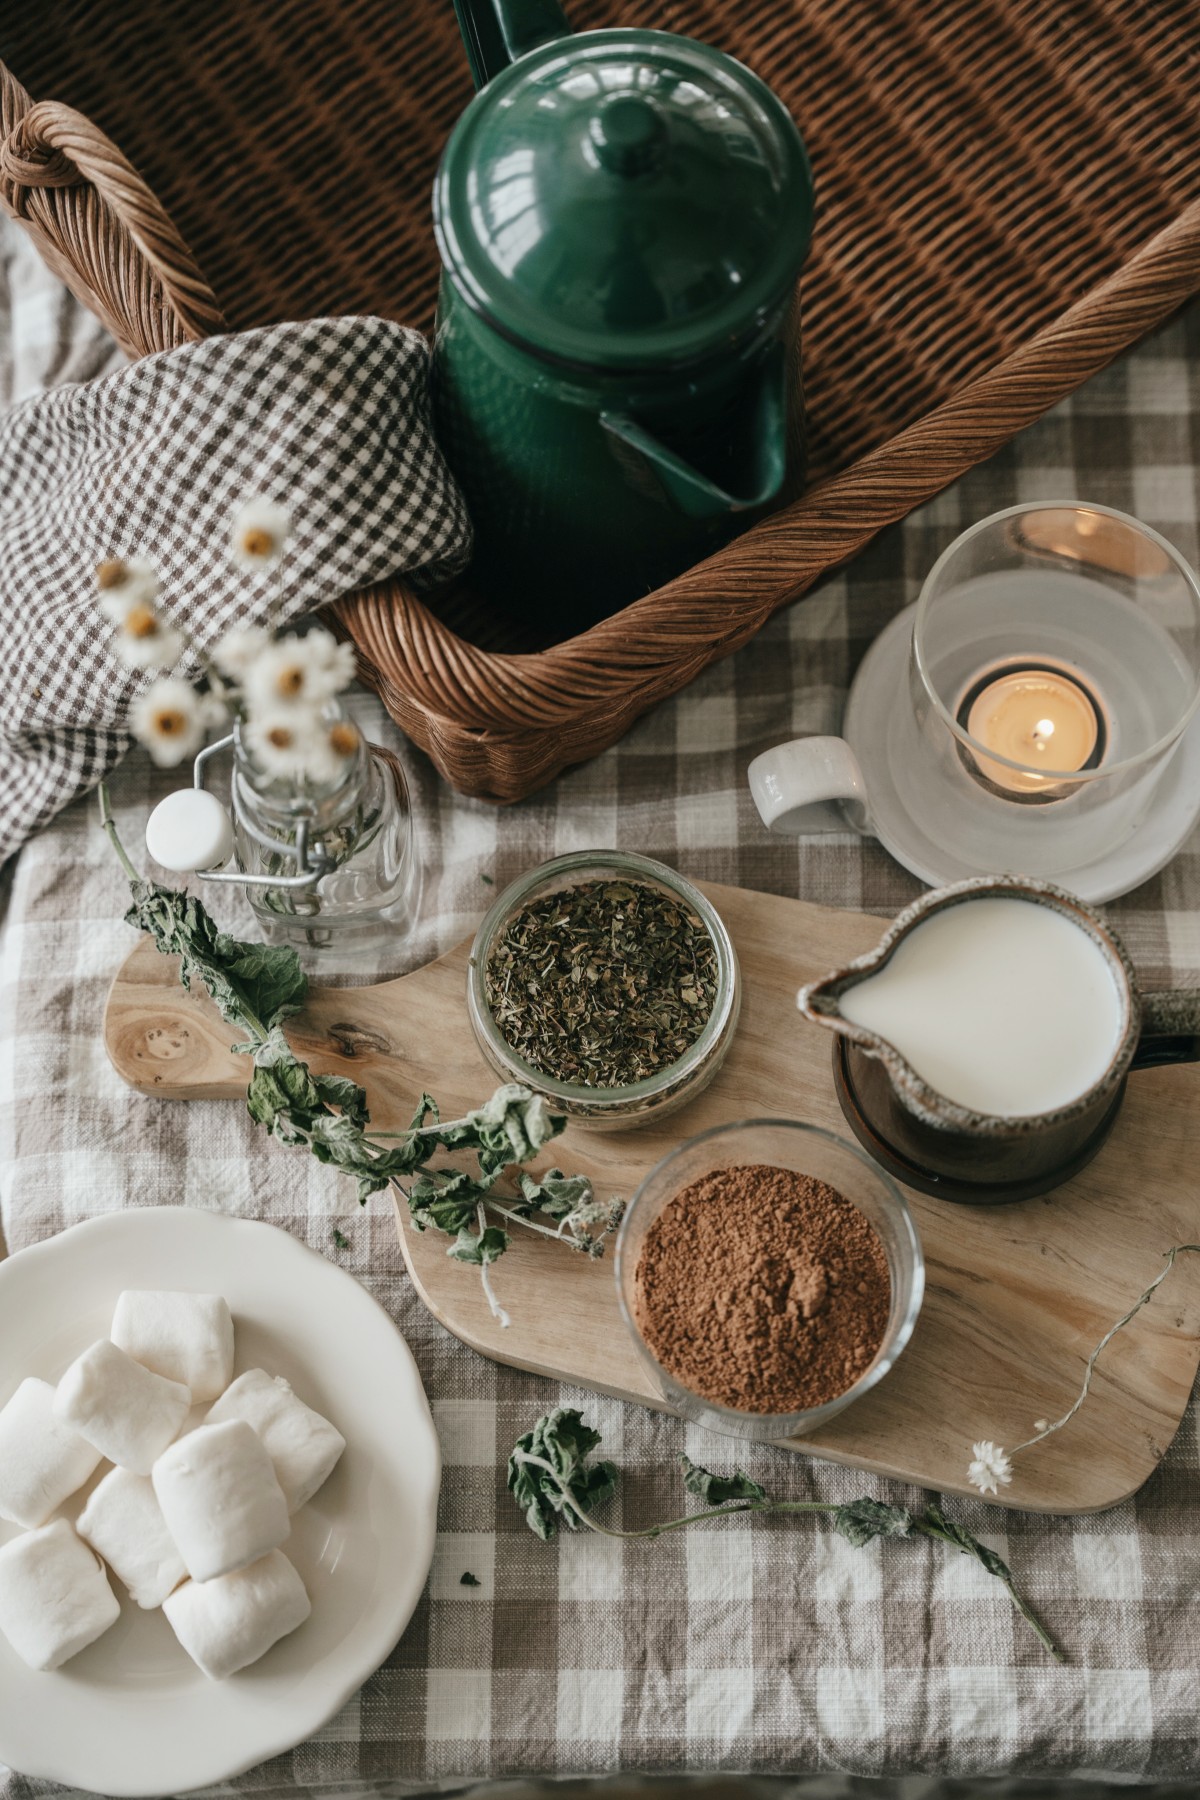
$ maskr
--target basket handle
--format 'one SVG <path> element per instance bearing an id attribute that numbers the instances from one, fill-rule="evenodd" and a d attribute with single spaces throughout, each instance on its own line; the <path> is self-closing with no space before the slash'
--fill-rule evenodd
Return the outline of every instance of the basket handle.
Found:
<path id="1" fill-rule="evenodd" d="M 0 146 L 0 199 L 12 214 L 32 227 L 42 244 L 48 243 L 59 271 L 70 271 L 82 282 L 89 305 L 101 294 L 105 317 L 126 349 L 140 355 L 227 329 L 221 311 L 193 256 L 158 199 L 116 145 L 86 117 L 63 103 L 42 101 L 24 110 Z M 128 266 L 130 249 L 151 279 L 149 284 Z"/>

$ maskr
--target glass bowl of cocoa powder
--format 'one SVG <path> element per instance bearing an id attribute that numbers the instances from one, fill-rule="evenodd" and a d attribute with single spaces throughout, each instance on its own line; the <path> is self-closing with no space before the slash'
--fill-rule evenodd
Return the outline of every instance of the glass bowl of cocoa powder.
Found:
<path id="1" fill-rule="evenodd" d="M 767 1117 L 723 1125 L 688 1139 L 650 1170 L 626 1210 L 616 1246 L 616 1276 L 622 1313 L 640 1357 L 666 1401 L 684 1417 L 721 1434 L 764 1441 L 810 1433 L 877 1385 L 894 1365 L 912 1334 L 924 1293 L 924 1254 L 908 1207 L 897 1185 L 855 1145 L 820 1127 Z"/>

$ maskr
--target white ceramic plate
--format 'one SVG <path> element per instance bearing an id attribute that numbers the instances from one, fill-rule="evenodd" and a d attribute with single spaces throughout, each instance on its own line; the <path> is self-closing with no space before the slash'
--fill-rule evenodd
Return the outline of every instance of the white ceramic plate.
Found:
<path id="1" fill-rule="evenodd" d="M 186 1208 L 158 1207 L 120 1212 L 85 1222 L 0 1264 L 0 1406 L 27 1374 L 55 1380 L 77 1353 L 109 1330 L 115 1297 L 126 1286 L 221 1292 L 235 1315 L 237 1372 L 256 1365 L 289 1379 L 300 1397 L 332 1420 L 347 1438 L 347 1449 L 329 1481 L 296 1517 L 284 1548 L 304 1579 L 313 1604 L 310 1619 L 250 1668 L 221 1683 L 208 1680 L 182 1651 L 161 1611 L 140 1612 L 115 1580 L 122 1616 L 104 1636 L 54 1674 L 30 1671 L 0 1636 L 0 1761 L 23 1773 L 114 1796 L 162 1796 L 220 1782 L 295 1745 L 320 1728 L 385 1659 L 412 1616 L 432 1561 L 440 1474 L 439 1445 L 416 1365 L 393 1322 L 354 1279 L 273 1226 Z M 63 1508 L 74 1518 L 83 1495 Z M 5 1541 L 18 1529 L 0 1521 Z"/>

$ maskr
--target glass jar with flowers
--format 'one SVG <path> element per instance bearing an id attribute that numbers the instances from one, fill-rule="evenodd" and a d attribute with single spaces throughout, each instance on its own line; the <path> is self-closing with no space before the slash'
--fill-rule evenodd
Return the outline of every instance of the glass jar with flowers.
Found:
<path id="1" fill-rule="evenodd" d="M 392 752 L 367 742 L 346 711 L 343 697 L 355 674 L 354 648 L 320 626 L 282 635 L 269 624 L 237 626 L 205 652 L 159 613 L 157 576 L 148 562 L 110 558 L 97 569 L 100 608 L 114 629 L 113 648 L 129 668 L 171 670 L 187 650 L 198 667 L 198 686 L 176 673 L 159 674 L 129 709 L 130 730 L 161 767 L 194 759 L 194 785 L 169 796 L 153 812 L 146 831 L 149 851 L 164 867 L 243 885 L 269 942 L 291 944 L 310 965 L 330 955 L 374 955 L 412 927 L 419 896 L 409 797 L 402 767 Z M 257 571 L 278 563 L 288 531 L 287 514 L 273 502 L 260 499 L 240 509 L 233 522 L 232 558 L 242 567 Z M 206 785 L 212 759 L 226 751 L 232 755 L 231 817 Z M 206 745 L 209 728 L 220 721 L 232 721 L 229 735 Z M 232 852 L 236 869 L 224 869 Z"/>

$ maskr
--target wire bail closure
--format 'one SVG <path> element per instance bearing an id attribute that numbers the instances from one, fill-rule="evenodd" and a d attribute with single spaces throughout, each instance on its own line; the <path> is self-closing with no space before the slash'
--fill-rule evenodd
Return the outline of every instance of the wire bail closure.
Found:
<path id="1" fill-rule="evenodd" d="M 196 870 L 198 879 L 209 882 L 298 891 L 312 891 L 323 877 L 337 866 L 319 842 L 309 843 L 309 820 L 301 818 L 296 821 L 294 843 L 288 844 L 261 832 L 251 821 L 240 797 L 243 780 L 235 759 L 231 780 L 231 796 L 234 815 L 241 830 L 274 855 L 295 862 L 298 872 L 291 875 L 257 875 L 241 871 Z M 206 763 L 220 753 L 234 748 L 235 736 L 230 734 L 203 748 L 196 756 L 193 767 L 193 787 L 200 791 L 208 791 L 205 785 Z"/>

